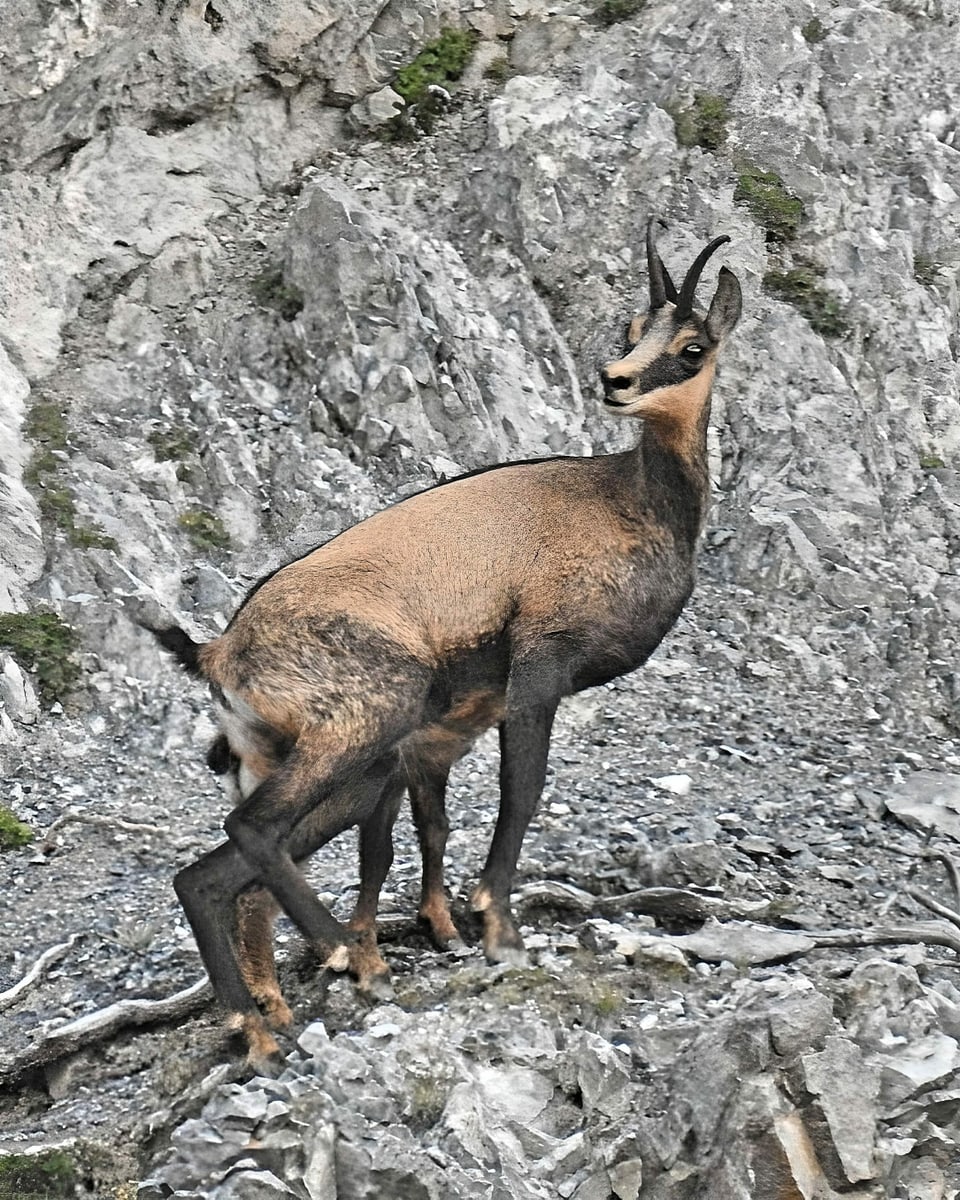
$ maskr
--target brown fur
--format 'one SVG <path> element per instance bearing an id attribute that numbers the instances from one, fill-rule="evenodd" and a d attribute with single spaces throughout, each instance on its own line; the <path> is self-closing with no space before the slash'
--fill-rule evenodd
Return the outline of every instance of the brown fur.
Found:
<path id="1" fill-rule="evenodd" d="M 542 786 L 553 714 L 562 696 L 622 674 L 644 661 L 676 619 L 692 588 L 695 545 L 707 503 L 706 428 L 717 351 L 739 315 L 739 287 L 728 271 L 707 313 L 680 318 L 666 301 L 630 324 L 630 353 L 603 369 L 608 407 L 645 420 L 640 445 L 626 454 L 514 464 L 462 478 L 385 509 L 263 581 L 248 597 L 224 634 L 199 649 L 178 631 L 164 631 L 164 644 L 211 683 L 243 798 L 225 822 L 230 841 L 178 874 L 176 884 L 215 988 L 259 1054 L 275 1043 L 265 1026 L 290 1019 L 276 980 L 271 931 L 276 899 L 334 970 L 347 967 L 372 991 L 388 976 L 374 934 L 377 898 L 392 857 L 391 830 L 403 790 L 409 790 L 424 861 L 421 913 L 441 945 L 457 937 L 443 888 L 442 865 L 447 833 L 444 798 L 448 770 L 485 729 L 500 726 L 502 808 L 473 906 L 484 913 L 484 946 L 490 959 L 510 959 L 523 949 L 509 909 L 509 892 L 521 840 Z M 300 873 L 298 863 L 351 823 L 360 826 L 361 888 L 348 930 L 332 918 Z M 682 353 L 693 340 L 703 347 L 702 362 Z"/>

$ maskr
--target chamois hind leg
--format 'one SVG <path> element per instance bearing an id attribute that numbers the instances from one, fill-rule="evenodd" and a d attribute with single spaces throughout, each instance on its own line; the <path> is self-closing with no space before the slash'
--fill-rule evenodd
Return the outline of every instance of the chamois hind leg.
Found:
<path id="1" fill-rule="evenodd" d="M 237 899 L 240 953 L 240 969 L 250 991 L 267 1022 L 273 1028 L 285 1028 L 292 1022 L 292 1012 L 283 997 L 277 976 L 274 948 L 274 923 L 280 909 L 272 895 L 264 888 L 258 887 L 242 893 Z"/>
<path id="2" fill-rule="evenodd" d="M 279 1046 L 268 1029 L 250 985 L 256 986 L 255 972 L 244 968 L 245 948 L 239 899 L 256 881 L 256 874 L 233 844 L 226 842 L 177 873 L 174 888 L 195 936 L 198 948 L 218 1001 L 226 1012 L 229 1027 L 243 1032 L 251 1061 L 260 1063 L 279 1052 Z"/>
<path id="3" fill-rule="evenodd" d="M 422 861 L 422 881 L 419 917 L 429 926 L 434 944 L 441 949 L 450 949 L 462 946 L 463 942 L 451 916 L 443 879 L 443 862 L 449 831 L 449 821 L 446 814 L 445 795 L 450 765 L 429 766 L 424 763 L 410 772 L 408 785 L 413 817 L 418 836 Z"/>
<path id="4" fill-rule="evenodd" d="M 285 1028 L 292 1020 L 292 1014 L 282 995 L 277 976 L 274 949 L 273 925 L 280 910 L 271 894 L 265 888 L 253 888 L 241 893 L 237 900 L 237 911 L 240 969 L 249 990 L 271 1028 Z M 207 764 L 216 774 L 229 776 L 229 786 L 235 798 L 241 797 L 241 777 L 247 783 L 247 795 L 263 779 L 232 750 L 226 734 L 220 733 L 207 750 Z M 262 760 L 258 765 L 261 769 L 266 764 Z"/>
<path id="5" fill-rule="evenodd" d="M 307 940 L 317 947 L 333 969 L 351 968 L 361 975 L 366 971 L 362 952 L 356 948 L 357 938 L 328 912 L 296 864 L 350 826 L 364 823 L 377 807 L 387 782 L 396 769 L 396 754 L 380 741 L 376 758 L 371 754 L 366 761 L 337 740 L 330 725 L 305 731 L 283 764 L 228 815 L 224 830 L 255 873 L 258 881 L 270 891 Z"/>
<path id="6" fill-rule="evenodd" d="M 557 702 L 551 701 L 509 712 L 500 727 L 500 808 L 492 842 L 479 884 L 472 897 L 472 907 L 484 915 L 484 951 L 489 962 L 526 963 L 525 950 L 510 909 L 510 893 L 524 835 L 535 810 L 545 782 L 549 743 Z"/>
<path id="7" fill-rule="evenodd" d="M 377 949 L 376 922 L 380 893 L 393 860 L 393 844 L 392 831 L 399 811 L 404 789 L 404 779 L 397 771 L 388 780 L 377 805 L 369 817 L 361 823 L 359 830 L 360 886 L 354 910 L 347 927 L 358 936 L 359 942 L 353 953 L 359 989 L 378 999 L 388 999 L 391 993 L 388 968 Z"/>

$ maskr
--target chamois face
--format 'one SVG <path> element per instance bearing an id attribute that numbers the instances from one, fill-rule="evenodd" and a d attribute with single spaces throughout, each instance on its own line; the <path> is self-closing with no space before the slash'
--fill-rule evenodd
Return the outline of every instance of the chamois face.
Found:
<path id="1" fill-rule="evenodd" d="M 688 424 L 705 404 L 710 391 L 719 348 L 740 317 L 741 291 L 735 276 L 725 268 L 721 268 L 717 289 L 706 315 L 693 307 L 695 287 L 708 256 L 729 238 L 718 238 L 703 250 L 689 270 L 679 293 L 655 250 L 652 220 L 647 237 L 651 287 L 651 306 L 646 315 L 635 317 L 627 330 L 625 355 L 601 368 L 605 404 L 610 412 Z"/>

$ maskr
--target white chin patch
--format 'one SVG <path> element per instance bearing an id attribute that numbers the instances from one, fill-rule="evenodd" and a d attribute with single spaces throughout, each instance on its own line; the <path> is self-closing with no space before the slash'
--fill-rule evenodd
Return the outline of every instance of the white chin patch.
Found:
<path id="1" fill-rule="evenodd" d="M 628 416 L 635 415 L 639 406 L 642 404 L 642 396 L 623 404 L 604 401 L 604 404 L 607 411 L 614 415 L 623 416 Z"/>

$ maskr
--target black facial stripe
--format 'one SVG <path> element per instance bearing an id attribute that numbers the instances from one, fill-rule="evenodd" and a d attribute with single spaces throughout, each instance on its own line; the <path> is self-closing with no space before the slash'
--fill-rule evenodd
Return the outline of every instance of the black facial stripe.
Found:
<path id="1" fill-rule="evenodd" d="M 663 354 L 640 373 L 637 383 L 640 391 L 645 394 L 661 388 L 686 382 L 699 372 L 704 356 L 692 363 L 677 356 Z"/>

